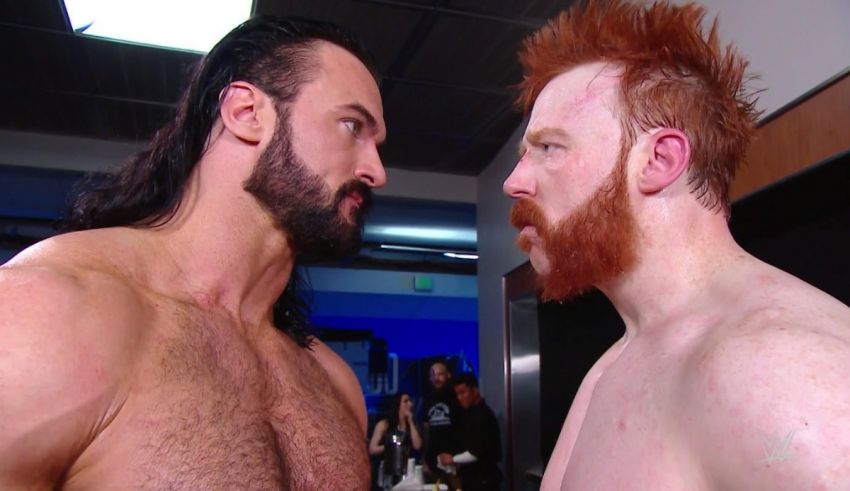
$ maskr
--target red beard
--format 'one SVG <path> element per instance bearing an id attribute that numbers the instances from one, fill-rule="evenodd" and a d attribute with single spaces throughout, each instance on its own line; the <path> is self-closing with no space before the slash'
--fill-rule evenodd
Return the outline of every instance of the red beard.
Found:
<path id="1" fill-rule="evenodd" d="M 520 230 L 527 225 L 535 228 L 543 243 L 543 251 L 551 265 L 549 274 L 538 276 L 538 285 L 542 288 L 541 297 L 543 301 L 570 299 L 619 276 L 633 267 L 636 261 L 636 225 L 628 203 L 624 162 L 622 160 L 612 173 L 585 203 L 570 215 L 559 220 L 554 226 L 550 226 L 540 208 L 529 199 L 522 199 L 513 205 L 510 216 L 510 223 Z M 531 249 L 531 242 L 526 236 L 519 236 L 518 247 L 527 252 Z"/>

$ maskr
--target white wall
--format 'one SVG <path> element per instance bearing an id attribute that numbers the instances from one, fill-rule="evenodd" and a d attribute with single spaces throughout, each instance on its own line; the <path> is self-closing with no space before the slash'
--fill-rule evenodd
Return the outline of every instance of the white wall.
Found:
<path id="1" fill-rule="evenodd" d="M 774 111 L 850 66 L 850 0 L 818 0 L 802 3 L 797 0 L 703 0 L 711 18 L 719 12 L 721 40 L 739 42 L 739 50 L 751 60 L 751 69 L 763 76 L 757 85 L 768 90 L 760 97 L 760 108 Z M 514 246 L 516 235 L 507 222 L 510 201 L 501 192 L 502 183 L 515 164 L 517 142 L 524 128 L 523 124 L 489 166 L 478 176 L 478 200 L 477 217 L 479 244 L 479 345 L 482 392 L 499 417 L 504 422 L 503 341 L 503 310 L 501 280 L 503 275 L 527 259 Z"/>
<path id="2" fill-rule="evenodd" d="M 421 172 L 392 168 L 387 168 L 387 185 L 374 191 L 376 195 L 381 195 L 422 199 L 456 202 L 475 203 L 477 199 L 477 191 L 478 179 L 474 176 L 464 176 L 443 174 L 428 172 Z"/>
<path id="3" fill-rule="evenodd" d="M 118 142 L 75 137 L 0 130 L 0 164 L 91 172 L 107 169 L 122 162 L 143 147 L 139 142 Z"/>
<path id="4" fill-rule="evenodd" d="M 105 170 L 120 163 L 142 148 L 142 142 L 118 142 L 75 137 L 0 130 L 0 164 L 70 170 L 91 171 Z M 470 176 L 459 176 L 426 172 L 417 172 L 398 169 L 387 169 L 388 181 L 386 186 L 375 191 L 379 195 L 433 200 L 472 203 L 476 201 L 477 178 Z"/>
<path id="5" fill-rule="evenodd" d="M 490 165 L 479 176 L 478 190 L 477 223 L 479 232 L 478 253 L 479 332 L 480 388 L 500 422 L 504 423 L 505 400 L 504 367 L 503 362 L 504 334 L 502 286 L 501 279 L 504 274 L 527 260 L 527 256 L 515 247 L 516 231 L 508 225 L 508 214 L 512 201 L 501 192 L 502 184 L 513 168 L 517 160 L 517 146 L 525 126 L 525 122 L 514 133 Z"/>
<path id="6" fill-rule="evenodd" d="M 850 67 L 850 0 L 813 0 L 805 2 L 793 0 L 700 0 L 707 11 L 706 26 L 717 16 L 721 43 L 734 43 L 742 54 L 750 60 L 750 72 L 762 77 L 752 85 L 766 90 L 759 96 L 759 106 L 767 115 L 837 74 Z M 675 0 L 675 3 L 687 3 L 687 0 Z"/>

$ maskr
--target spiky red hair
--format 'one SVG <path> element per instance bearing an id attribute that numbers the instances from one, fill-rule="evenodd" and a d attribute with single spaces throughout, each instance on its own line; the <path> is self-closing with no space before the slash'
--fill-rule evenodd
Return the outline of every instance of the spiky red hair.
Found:
<path id="1" fill-rule="evenodd" d="M 519 54 L 525 72 L 517 104 L 527 113 L 545 85 L 556 76 L 580 64 L 598 61 L 611 62 L 622 70 L 621 84 L 623 130 L 630 147 L 634 142 L 636 131 L 659 127 L 677 128 L 688 136 L 691 146 L 691 159 L 688 176 L 692 192 L 710 209 L 722 208 L 728 215 L 728 194 L 730 183 L 737 169 L 743 162 L 746 150 L 755 132 L 755 122 L 759 114 L 754 108 L 755 100 L 745 87 L 745 70 L 748 64 L 730 45 L 721 50 L 718 39 L 716 18 L 706 36 L 701 26 L 706 10 L 694 4 L 677 6 L 661 1 L 645 6 L 621 0 L 589 0 L 584 7 L 578 4 L 558 16 L 525 40 Z"/>

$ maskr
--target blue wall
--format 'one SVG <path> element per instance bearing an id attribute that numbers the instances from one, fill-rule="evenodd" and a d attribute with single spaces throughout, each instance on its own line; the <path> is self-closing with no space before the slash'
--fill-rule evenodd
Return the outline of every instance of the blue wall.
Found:
<path id="1" fill-rule="evenodd" d="M 74 185 L 84 176 L 83 172 L 10 166 L 0 164 L 0 216 L 6 217 L 55 220 L 60 218 L 67 206 L 70 193 Z"/>
<path id="2" fill-rule="evenodd" d="M 414 359 L 443 354 L 462 354 L 478 372 L 477 298 L 428 297 L 399 295 L 328 292 L 315 292 L 312 319 L 316 326 L 346 329 L 370 329 L 376 337 L 386 340 L 388 351 L 395 352 L 402 359 Z"/>

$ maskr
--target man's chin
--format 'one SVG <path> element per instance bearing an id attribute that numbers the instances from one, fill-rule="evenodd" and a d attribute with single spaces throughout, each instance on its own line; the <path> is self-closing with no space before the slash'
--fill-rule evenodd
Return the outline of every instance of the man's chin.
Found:
<path id="1" fill-rule="evenodd" d="M 551 265 L 549 260 L 543 252 L 537 247 L 531 247 L 528 252 L 531 265 L 539 278 L 547 277 L 551 272 Z"/>
<path id="2" fill-rule="evenodd" d="M 539 290 L 539 297 L 542 302 L 557 301 L 566 301 L 578 296 L 592 288 L 592 286 L 582 285 L 575 283 L 576 277 L 570 274 L 561 274 L 553 273 L 553 265 L 545 254 L 537 248 L 533 248 L 529 255 L 531 264 L 536 274 L 536 283 Z"/>

